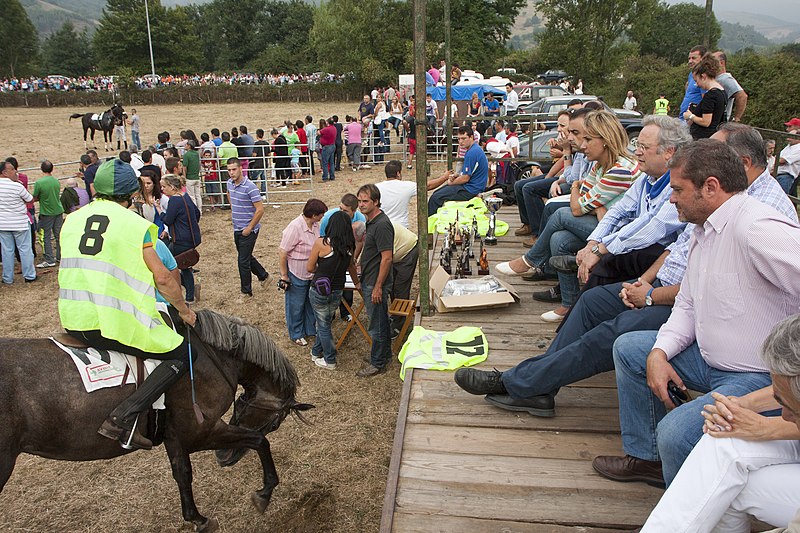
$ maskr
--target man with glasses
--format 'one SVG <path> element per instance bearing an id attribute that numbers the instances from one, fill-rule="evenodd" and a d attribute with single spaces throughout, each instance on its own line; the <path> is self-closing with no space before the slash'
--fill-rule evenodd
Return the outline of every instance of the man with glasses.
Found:
<path id="1" fill-rule="evenodd" d="M 461 125 L 458 129 L 458 139 L 459 147 L 466 150 L 461 173 L 457 174 L 451 169 L 440 176 L 429 181 L 427 185 L 428 190 L 437 189 L 428 200 L 428 215 L 434 215 L 447 200 L 469 200 L 485 190 L 488 182 L 488 160 L 482 149 L 475 141 L 470 127 Z"/>

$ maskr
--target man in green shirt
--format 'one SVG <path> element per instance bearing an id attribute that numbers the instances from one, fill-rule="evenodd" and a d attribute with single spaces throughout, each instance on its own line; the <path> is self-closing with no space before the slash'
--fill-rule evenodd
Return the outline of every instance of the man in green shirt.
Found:
<path id="1" fill-rule="evenodd" d="M 191 139 L 188 140 L 182 161 L 185 173 L 186 185 L 187 192 L 197 206 L 198 210 L 202 212 L 202 197 L 200 177 L 200 158 L 197 149 L 197 142 Z"/>
<path id="2" fill-rule="evenodd" d="M 44 233 L 44 261 L 36 266 L 40 268 L 46 268 L 55 267 L 60 258 L 60 234 L 63 223 L 63 216 L 64 210 L 60 198 L 60 185 L 57 179 L 52 176 L 54 165 L 46 160 L 41 163 L 41 170 L 44 175 L 35 182 L 33 196 L 35 201 L 39 201 L 39 227 Z M 52 243 L 53 236 L 55 238 L 56 246 L 54 254 Z"/>

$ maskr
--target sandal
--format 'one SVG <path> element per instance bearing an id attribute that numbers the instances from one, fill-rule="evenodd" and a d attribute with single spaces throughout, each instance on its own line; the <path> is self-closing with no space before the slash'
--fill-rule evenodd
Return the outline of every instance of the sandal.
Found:
<path id="1" fill-rule="evenodd" d="M 296 345 L 304 347 L 308 345 L 308 343 L 305 338 L 301 338 L 303 337 L 296 339 L 295 338 L 294 342 Z"/>

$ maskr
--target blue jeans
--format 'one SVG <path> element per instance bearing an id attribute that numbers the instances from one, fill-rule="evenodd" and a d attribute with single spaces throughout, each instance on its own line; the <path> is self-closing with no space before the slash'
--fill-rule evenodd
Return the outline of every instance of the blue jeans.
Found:
<path id="1" fill-rule="evenodd" d="M 316 335 L 315 316 L 309 297 L 310 280 L 301 280 L 289 271 L 289 276 L 291 283 L 291 287 L 285 292 L 285 312 L 287 328 L 290 337 L 293 341 L 308 336 Z"/>
<path id="2" fill-rule="evenodd" d="M 22 269 L 23 277 L 28 280 L 33 280 L 37 278 L 34 262 L 30 233 L 29 229 L 17 231 L 0 231 L 0 245 L 2 261 L 2 282 L 8 284 L 12 284 L 14 275 L 15 259 L 14 251 L 16 247 L 19 252 Z"/>
<path id="3" fill-rule="evenodd" d="M 545 202 L 548 196 L 550 187 L 558 178 L 549 178 L 545 179 L 542 175 L 519 181 L 514 184 L 515 195 L 517 200 L 521 221 L 530 227 L 534 235 L 539 235 L 543 227 L 539 225 L 545 208 Z"/>
<path id="4" fill-rule="evenodd" d="M 592 214 L 576 217 L 572 213 L 569 207 L 559 209 L 549 218 L 536 243 L 526 252 L 525 257 L 529 264 L 543 268 L 547 265 L 550 257 L 560 255 L 573 255 L 586 245 L 586 240 L 598 223 L 597 217 Z M 580 292 L 580 288 L 577 277 L 574 273 L 568 274 L 558 273 L 562 294 L 562 306 L 571 307 L 576 301 Z"/>
<path id="5" fill-rule="evenodd" d="M 139 132 L 138 130 L 132 130 L 131 132 L 131 136 L 132 144 L 135 145 L 138 150 L 141 150 L 141 144 Z"/>
<path id="6" fill-rule="evenodd" d="M 266 179 L 265 170 L 262 168 L 250 168 L 250 174 L 248 179 L 259 187 L 262 194 L 266 192 Z"/>
<path id="7" fill-rule="evenodd" d="M 335 145 L 326 145 L 322 146 L 321 155 L 322 177 L 322 181 L 335 180 L 335 167 L 334 163 Z"/>
<path id="8" fill-rule="evenodd" d="M 617 338 L 628 332 L 657 329 L 665 323 L 671 314 L 672 306 L 656 305 L 639 309 L 629 309 L 618 296 L 623 283 L 595 287 L 584 292 L 579 298 L 559 330 L 555 338 L 544 354 L 524 360 L 511 369 L 503 372 L 502 381 L 508 392 L 513 398 L 528 398 L 541 395 L 555 396 L 562 387 L 603 372 L 614 370 L 613 345 Z"/>
<path id="9" fill-rule="evenodd" d="M 334 319 L 336 311 L 342 298 L 342 290 L 334 291 L 328 296 L 321 295 L 312 287 L 309 291 L 309 299 L 316 318 L 317 334 L 315 342 L 311 350 L 312 354 L 316 356 L 323 356 L 325 361 L 330 364 L 336 364 L 337 353 L 331 330 L 331 325 Z"/>
<path id="10" fill-rule="evenodd" d="M 775 178 L 778 182 L 783 190 L 788 194 L 790 194 L 790 188 L 796 178 L 790 174 L 786 173 L 781 173 L 777 175 L 776 174 Z"/>
<path id="11" fill-rule="evenodd" d="M 388 308 L 391 286 L 384 283 L 382 290 L 382 302 L 379 304 L 372 304 L 371 297 L 374 287 L 366 285 L 362 285 L 362 291 L 369 322 L 368 332 L 372 340 L 370 357 L 372 366 L 380 369 L 385 367 L 390 361 L 392 356 L 391 349 L 391 339 L 390 324 Z"/>
<path id="12" fill-rule="evenodd" d="M 429 216 L 434 214 L 443 206 L 446 201 L 455 200 L 459 201 L 464 200 L 468 200 L 476 196 L 472 193 L 471 193 L 462 185 L 445 185 L 433 192 L 428 201 L 428 214 Z"/>
<path id="13" fill-rule="evenodd" d="M 663 403 L 655 396 L 647 385 L 646 370 L 647 357 L 655 342 L 657 331 L 637 331 L 620 336 L 614 344 L 613 352 L 618 390 L 623 447 L 627 454 L 648 461 L 662 460 L 663 475 L 668 486 L 673 480 L 684 461 L 703 434 L 702 429 L 704 419 L 700 414 L 705 404 L 714 404 L 710 391 L 726 395 L 741 396 L 772 384 L 769 373 L 723 371 L 709 366 L 701 356 L 696 341 L 669 362 L 688 388 L 705 394 L 672 410 L 668 414 Z"/>

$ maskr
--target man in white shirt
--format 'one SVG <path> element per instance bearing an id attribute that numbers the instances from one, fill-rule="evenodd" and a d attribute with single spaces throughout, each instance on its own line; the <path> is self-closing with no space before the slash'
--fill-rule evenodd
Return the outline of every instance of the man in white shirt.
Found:
<path id="1" fill-rule="evenodd" d="M 623 104 L 623 109 L 631 111 L 635 111 L 638 103 L 637 100 L 634 96 L 632 91 L 628 91 L 626 98 Z"/>
<path id="2" fill-rule="evenodd" d="M 505 89 L 507 94 L 505 102 L 505 112 L 506 116 L 512 116 L 517 114 L 519 105 L 519 98 L 517 93 L 513 89 L 513 83 L 506 83 Z"/>
<path id="3" fill-rule="evenodd" d="M 381 209 L 389 218 L 391 222 L 400 224 L 406 228 L 409 228 L 409 203 L 411 199 L 416 196 L 417 191 L 415 182 L 403 181 L 401 176 L 402 164 L 399 160 L 391 160 L 384 167 L 386 177 L 386 181 L 375 184 L 381 192 Z"/>
<path id="4" fill-rule="evenodd" d="M 787 140 L 787 146 L 780 152 L 777 172 L 775 177 L 785 192 L 789 195 L 791 186 L 794 181 L 800 174 L 800 137 L 789 137 Z M 797 135 L 800 134 L 800 118 L 793 118 L 784 124 L 788 133 Z"/>

